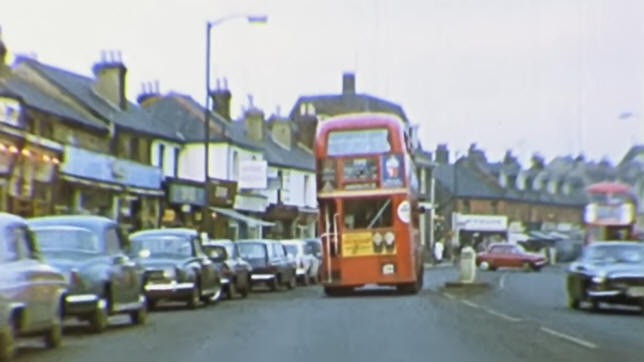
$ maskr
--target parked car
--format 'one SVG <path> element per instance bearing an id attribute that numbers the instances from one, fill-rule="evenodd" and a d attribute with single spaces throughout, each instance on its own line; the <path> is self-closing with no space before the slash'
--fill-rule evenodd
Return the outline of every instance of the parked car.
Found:
<path id="1" fill-rule="evenodd" d="M 546 263 L 546 258 L 541 255 L 528 253 L 519 245 L 504 243 L 491 243 L 485 252 L 477 254 L 476 259 L 476 265 L 485 270 L 495 270 L 500 267 L 509 267 L 522 268 L 527 271 L 530 270 L 539 271 Z"/>
<path id="2" fill-rule="evenodd" d="M 296 285 L 296 275 L 295 266 L 293 262 L 289 260 L 282 244 L 276 240 L 262 239 L 248 239 L 235 242 L 238 246 L 241 257 L 251 265 L 251 286 L 259 284 L 267 284 L 271 290 L 276 291 L 280 285 L 284 285 L 289 289 L 293 289 Z"/>
<path id="3" fill-rule="evenodd" d="M 108 328 L 108 315 L 119 314 L 128 314 L 134 324 L 144 324 L 147 316 L 146 300 L 142 290 L 142 278 L 134 262 L 125 254 L 126 239 L 122 237 L 116 222 L 105 217 L 84 215 L 38 217 L 27 220 L 35 235 L 38 247 L 45 261 L 64 272 L 69 282 L 69 289 L 65 295 L 63 313 L 67 317 L 74 317 L 88 322 L 95 332 L 100 332 Z"/>
<path id="4" fill-rule="evenodd" d="M 578 309 L 583 301 L 590 302 L 593 310 L 599 309 L 601 302 L 620 304 L 627 304 L 640 306 L 644 314 L 644 244 L 636 242 L 607 241 L 609 242 L 593 242 L 585 247 L 580 258 L 574 262 L 570 264 L 566 277 L 567 307 Z"/>
<path id="5" fill-rule="evenodd" d="M 221 240 L 213 240 L 203 243 L 203 247 L 206 252 L 214 263 L 219 265 L 221 269 L 222 281 L 223 286 L 228 298 L 232 299 L 237 292 L 245 298 L 250 290 L 251 286 L 251 272 L 252 268 L 250 264 L 241 258 L 237 244 L 229 240 L 219 239 Z"/>
<path id="6" fill-rule="evenodd" d="M 296 263 L 296 271 L 297 279 L 305 286 L 310 284 L 311 282 L 316 283 L 320 261 L 313 253 L 313 247 L 303 239 L 291 239 L 289 240 L 281 240 L 281 242 L 286 248 L 287 253 L 293 257 Z"/>
<path id="7" fill-rule="evenodd" d="M 130 244 L 129 253 L 137 262 L 143 270 L 144 280 L 144 288 L 148 303 L 152 307 L 156 306 L 159 301 L 168 300 L 176 300 L 185 301 L 190 308 L 196 308 L 202 302 L 206 304 L 219 300 L 222 292 L 221 278 L 215 266 L 201 247 L 201 240 L 198 232 L 194 229 L 182 228 L 171 228 L 167 229 L 153 229 L 136 232 L 130 235 Z"/>
<path id="8" fill-rule="evenodd" d="M 51 348 L 56 347 L 62 342 L 62 318 L 63 302 L 67 284 L 64 274 L 43 262 L 40 257 L 32 234 L 23 218 L 12 214 L 0 213 L 0 360 L 10 359 L 13 355 L 15 350 L 15 339 L 19 337 L 36 336 L 43 336 L 46 346 Z"/>

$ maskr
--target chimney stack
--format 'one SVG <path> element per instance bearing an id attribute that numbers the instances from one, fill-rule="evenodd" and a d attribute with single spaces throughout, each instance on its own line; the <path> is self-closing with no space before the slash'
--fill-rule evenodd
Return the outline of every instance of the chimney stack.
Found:
<path id="1" fill-rule="evenodd" d="M 249 95 L 249 107 L 245 110 L 244 115 L 244 124 L 247 137 L 254 142 L 263 143 L 264 119 L 264 112 L 254 106 L 253 99 L 251 95 Z"/>
<path id="2" fill-rule="evenodd" d="M 10 69 L 6 62 L 6 58 L 8 51 L 8 50 L 2 39 L 2 30 L 0 26 L 0 77 L 2 77 L 9 74 L 10 73 Z"/>
<path id="3" fill-rule="evenodd" d="M 435 152 L 435 158 L 437 163 L 440 164 L 449 164 L 449 152 L 448 148 L 446 144 L 439 144 Z"/>
<path id="4" fill-rule="evenodd" d="M 355 84 L 355 74 L 351 72 L 344 72 L 342 78 L 342 93 L 343 95 L 348 94 L 354 94 L 356 93 Z"/>
<path id="5" fill-rule="evenodd" d="M 126 110 L 128 102 L 125 94 L 126 84 L 126 77 L 127 69 L 123 63 L 120 51 L 101 51 L 101 61 L 93 66 L 93 71 L 95 76 L 94 89 L 96 93 L 122 110 Z"/>
<path id="6" fill-rule="evenodd" d="M 142 107 L 146 107 L 150 105 L 156 101 L 161 98 L 160 89 L 158 79 L 153 82 L 145 82 L 141 84 L 142 88 L 141 92 L 137 98 L 137 103 Z"/>
<path id="7" fill-rule="evenodd" d="M 220 87 L 221 82 L 218 78 L 216 84 L 217 84 L 216 89 L 210 91 L 210 95 L 212 102 L 212 110 L 226 120 L 231 121 L 230 107 L 231 99 L 232 95 L 228 88 L 227 80 L 225 77 L 223 80 L 223 87 L 224 88 Z"/>

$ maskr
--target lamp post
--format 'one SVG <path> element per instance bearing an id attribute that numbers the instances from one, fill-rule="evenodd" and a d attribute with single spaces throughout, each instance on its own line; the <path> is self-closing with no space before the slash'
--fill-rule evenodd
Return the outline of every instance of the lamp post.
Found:
<path id="1" fill-rule="evenodd" d="M 267 16 L 261 15 L 234 14 L 206 22 L 206 60 L 205 64 L 206 92 L 204 116 L 204 193 L 204 204 L 202 210 L 202 232 L 208 233 L 210 230 L 210 223 L 209 194 L 208 192 L 209 168 L 210 112 L 210 74 L 211 52 L 211 32 L 212 28 L 226 21 L 235 19 L 244 18 L 251 24 L 262 24 L 267 22 Z"/>

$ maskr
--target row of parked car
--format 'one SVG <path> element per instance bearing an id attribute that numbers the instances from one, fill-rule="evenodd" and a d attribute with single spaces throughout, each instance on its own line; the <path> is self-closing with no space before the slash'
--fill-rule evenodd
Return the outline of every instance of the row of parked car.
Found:
<path id="1" fill-rule="evenodd" d="M 81 215 L 39 217 L 26 220 L 16 215 L 0 213 L 0 336 L 0 360 L 8 360 L 14 355 L 17 338 L 25 336 L 42 336 L 47 347 L 56 347 L 61 343 L 63 319 L 72 318 L 87 322 L 91 331 L 100 332 L 107 328 L 109 315 L 124 314 L 129 316 L 133 324 L 145 324 L 148 310 L 166 301 L 180 301 L 190 308 L 219 301 L 224 294 L 231 299 L 238 295 L 245 297 L 257 284 L 265 284 L 272 290 L 278 290 L 282 286 L 292 290 L 299 280 L 304 285 L 318 281 L 320 248 L 319 240 L 242 240 L 234 242 L 227 240 L 208 240 L 193 229 L 181 228 L 145 230 L 126 236 L 121 233 L 117 223 L 105 217 Z"/>

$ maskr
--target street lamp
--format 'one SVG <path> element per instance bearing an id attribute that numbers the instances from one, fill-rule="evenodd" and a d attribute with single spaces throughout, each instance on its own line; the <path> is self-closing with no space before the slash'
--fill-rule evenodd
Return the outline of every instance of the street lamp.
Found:
<path id="1" fill-rule="evenodd" d="M 210 125 L 210 84 L 211 42 L 211 29 L 220 24 L 229 20 L 244 18 L 251 24 L 262 24 L 267 22 L 267 15 L 232 14 L 215 20 L 206 22 L 206 62 L 205 67 L 206 89 L 206 93 L 204 117 L 204 186 L 204 204 L 202 210 L 202 231 L 208 233 L 210 230 L 210 217 L 208 185 L 209 175 L 208 169 L 209 167 L 209 153 Z"/>

